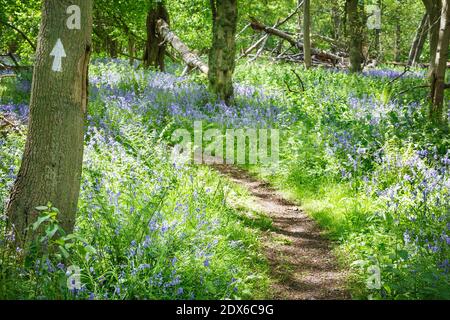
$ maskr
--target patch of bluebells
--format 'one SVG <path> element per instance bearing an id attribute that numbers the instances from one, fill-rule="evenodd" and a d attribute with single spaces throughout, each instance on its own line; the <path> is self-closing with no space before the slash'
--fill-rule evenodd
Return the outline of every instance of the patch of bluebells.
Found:
<path id="1" fill-rule="evenodd" d="M 91 77 L 91 81 L 95 89 L 95 94 L 101 94 L 102 100 L 109 104 L 114 104 L 117 108 L 137 112 L 153 121 L 155 127 L 163 126 L 170 119 L 179 124 L 189 121 L 204 121 L 226 127 L 239 128 L 237 127 L 269 128 L 280 123 L 281 110 L 279 106 L 280 97 L 273 94 L 268 94 L 261 88 L 237 84 L 235 87 L 236 97 L 235 105 L 231 106 L 215 101 L 208 92 L 207 88 L 203 85 L 195 83 L 183 77 L 178 77 L 167 73 L 147 72 L 123 66 L 127 71 L 122 73 L 113 68 L 107 68 L 101 64 L 97 66 L 102 71 Z"/>
<path id="2" fill-rule="evenodd" d="M 336 159 L 343 180 L 349 181 L 356 192 L 362 191 L 376 200 L 378 210 L 370 220 L 384 230 L 397 241 L 397 248 L 383 245 L 384 251 L 378 251 L 374 246 L 364 247 L 363 255 L 369 260 L 376 256 L 378 261 L 384 261 L 389 256 L 396 257 L 380 264 L 386 287 L 394 286 L 398 289 L 390 294 L 410 294 L 415 297 L 443 297 L 450 294 L 450 275 L 447 268 L 450 255 L 450 231 L 448 227 L 450 220 L 450 149 L 444 154 L 435 146 L 430 145 L 428 149 L 421 149 L 408 141 L 400 147 L 390 140 L 391 136 L 405 136 L 417 130 L 416 119 L 422 117 L 423 107 L 416 102 L 403 104 L 394 100 L 384 103 L 370 96 L 356 97 L 351 96 L 346 99 L 324 98 L 324 111 L 322 120 L 326 126 L 323 130 L 327 136 L 324 143 L 327 155 Z M 430 287 L 440 288 L 440 293 L 435 295 L 427 293 Z M 398 249 L 408 254 L 397 255 Z M 346 242 L 362 241 L 351 238 Z M 392 269 L 392 264 L 396 264 L 396 268 Z M 417 280 L 409 282 L 412 277 Z M 376 243 L 375 238 L 370 243 Z M 404 284 L 399 285 L 398 280 Z"/>
<path id="3" fill-rule="evenodd" d="M 83 299 L 118 299 L 135 298 L 170 299 L 197 298 L 202 299 L 247 297 L 229 286 L 230 279 L 238 279 L 240 287 L 248 288 L 247 292 L 257 291 L 266 283 L 256 278 L 245 280 L 255 269 L 255 264 L 247 261 L 253 254 L 246 244 L 241 251 L 235 251 L 227 240 L 230 226 L 243 244 L 257 240 L 231 219 L 224 220 L 224 213 L 216 210 L 224 205 L 224 191 L 218 190 L 212 191 L 204 182 L 214 178 L 209 172 L 195 173 L 197 169 L 172 163 L 170 154 L 151 132 L 172 119 L 211 119 L 216 112 L 225 112 L 230 119 L 223 118 L 222 123 L 231 125 L 244 124 L 246 111 L 263 125 L 268 116 L 273 122 L 279 111 L 260 89 L 242 86 L 237 88 L 238 94 L 247 95 L 238 114 L 226 105 L 211 103 L 206 88 L 168 74 L 130 70 L 123 63 L 111 64 L 111 72 L 104 68 L 104 62 L 95 62 L 101 65 L 101 72 L 92 72 L 91 80 L 93 88 L 86 132 L 86 144 L 78 215 L 75 233 L 78 237 L 68 260 L 53 258 L 41 260 L 36 268 L 36 278 L 46 277 L 51 281 L 61 277 L 67 281 L 67 265 L 83 265 L 83 287 L 70 293 L 70 298 Z M 1 110 L 25 121 L 28 115 L 27 105 L 6 104 Z M 9 181 L 13 181 L 20 157 L 15 154 L 11 175 Z M 258 110 L 252 110 L 249 100 L 259 103 Z M 42 297 L 52 297 L 52 292 L 42 292 Z M 6 196 L 7 189 L 1 186 L 2 197 Z M 16 147 L 20 152 L 22 145 Z"/>

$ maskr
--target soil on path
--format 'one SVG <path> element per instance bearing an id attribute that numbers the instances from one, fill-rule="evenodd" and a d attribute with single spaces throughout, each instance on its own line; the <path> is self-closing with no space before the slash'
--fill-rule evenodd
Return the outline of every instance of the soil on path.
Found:
<path id="1" fill-rule="evenodd" d="M 270 265 L 272 277 L 274 281 L 271 288 L 272 299 L 314 300 L 319 299 L 350 299 L 349 294 L 345 288 L 346 272 L 340 268 L 332 251 L 331 242 L 323 237 L 319 228 L 316 223 L 294 204 L 284 198 L 266 183 L 256 179 L 244 170 L 229 165 L 213 165 L 215 169 L 232 181 L 244 187 L 249 190 L 251 197 L 246 205 L 253 210 L 265 214 L 273 220 L 272 230 L 264 232 L 264 249 Z"/>

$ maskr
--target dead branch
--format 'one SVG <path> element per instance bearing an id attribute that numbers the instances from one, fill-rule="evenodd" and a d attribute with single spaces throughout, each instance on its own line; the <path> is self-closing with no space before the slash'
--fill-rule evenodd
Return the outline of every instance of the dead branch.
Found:
<path id="1" fill-rule="evenodd" d="M 408 65 L 406 65 L 404 70 L 403 73 L 402 73 L 393 79 L 387 84 L 390 85 L 402 77 L 407 73 L 410 72 L 410 66 Z"/>
<path id="2" fill-rule="evenodd" d="M 209 70 L 208 66 L 182 42 L 170 29 L 167 23 L 164 20 L 160 19 L 157 22 L 157 28 L 158 32 L 164 40 L 166 42 L 170 43 L 175 50 L 180 53 L 182 59 L 185 63 L 193 68 L 198 68 L 203 74 L 208 74 Z"/>
<path id="3" fill-rule="evenodd" d="M 251 18 L 251 27 L 256 31 L 276 36 L 289 42 L 293 46 L 302 51 L 304 46 L 302 42 L 298 41 L 292 36 L 285 32 L 274 27 L 269 27 L 260 22 L 254 18 Z M 331 53 L 326 52 L 313 48 L 312 53 L 317 59 L 325 61 L 329 61 L 334 64 L 341 60 L 341 57 Z"/>

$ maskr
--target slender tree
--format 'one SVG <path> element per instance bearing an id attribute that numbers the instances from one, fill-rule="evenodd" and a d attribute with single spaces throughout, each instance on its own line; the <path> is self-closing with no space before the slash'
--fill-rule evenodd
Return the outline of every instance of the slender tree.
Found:
<path id="1" fill-rule="evenodd" d="M 382 59 L 382 52 L 381 37 L 382 29 L 380 28 L 376 28 L 375 31 L 375 42 L 376 58 L 378 61 Z M 383 5 L 382 0 L 378 0 L 377 3 L 378 6 L 380 11 L 380 15 L 383 13 L 382 6 Z M 399 21 L 397 21 L 396 24 L 397 33 L 400 27 Z M 396 35 L 396 40 L 398 40 L 398 36 L 397 38 L 398 32 Z"/>
<path id="2" fill-rule="evenodd" d="M 422 0 L 427 12 L 429 19 L 429 33 L 430 55 L 430 75 L 435 66 L 437 49 L 439 38 L 439 33 L 442 3 L 441 0 Z"/>
<path id="3" fill-rule="evenodd" d="M 166 8 L 164 0 L 150 0 L 150 6 L 149 11 L 147 17 L 147 41 L 144 56 L 144 63 L 145 67 L 152 67 L 159 68 L 160 72 L 165 70 L 165 65 L 164 61 L 166 50 L 166 46 L 163 40 L 160 36 L 157 31 L 157 21 L 160 19 L 164 20 L 170 26 L 169 14 Z"/>
<path id="4" fill-rule="evenodd" d="M 212 47 L 209 56 L 209 72 L 208 74 L 211 91 L 216 94 L 218 98 L 228 103 L 231 101 L 234 93 L 233 90 L 232 78 L 235 67 L 235 61 L 236 47 L 235 38 L 237 26 L 237 19 L 238 15 L 237 0 L 211 0 L 211 6 L 213 18 L 213 36 Z"/>
<path id="5" fill-rule="evenodd" d="M 36 54 L 32 85 L 28 134 L 21 167 L 11 193 L 7 209 L 7 214 L 12 225 L 16 232 L 16 238 L 20 242 L 26 241 L 30 237 L 27 227 L 36 220 L 38 213 L 35 208 L 46 204 L 50 201 L 60 212 L 58 219 L 62 227 L 69 233 L 74 225 L 80 186 L 83 154 L 85 118 L 87 107 L 88 68 L 91 48 L 92 18 L 92 0 L 73 0 L 65 6 L 60 0 L 44 0 L 42 10 L 42 18 Z"/>
<path id="6" fill-rule="evenodd" d="M 416 34 L 412 43 L 411 48 L 409 53 L 408 62 L 409 65 L 414 65 L 418 63 L 420 59 L 425 42 L 428 33 L 426 32 L 428 28 L 429 23 L 428 22 L 429 18 L 427 13 L 425 13 L 417 29 Z"/>
<path id="7" fill-rule="evenodd" d="M 444 94 L 445 90 L 448 85 L 445 83 L 445 79 L 448 56 L 450 39 L 450 0 L 442 0 L 442 6 L 438 39 L 436 49 L 435 62 L 432 67 L 430 74 L 431 93 L 432 107 L 430 111 L 430 116 L 433 121 L 440 124 L 444 118 Z"/>
<path id="8" fill-rule="evenodd" d="M 311 26 L 310 5 L 310 0 L 305 0 L 304 3 L 304 20 L 303 18 L 304 26 L 304 58 L 305 66 L 308 70 L 312 65 L 311 48 L 311 41 L 310 32 Z"/>
<path id="9" fill-rule="evenodd" d="M 400 62 L 401 58 L 402 48 L 401 45 L 401 41 L 402 31 L 401 27 L 400 20 L 397 20 L 395 24 L 395 28 L 396 32 L 395 33 L 395 43 L 394 58 L 395 62 Z"/>

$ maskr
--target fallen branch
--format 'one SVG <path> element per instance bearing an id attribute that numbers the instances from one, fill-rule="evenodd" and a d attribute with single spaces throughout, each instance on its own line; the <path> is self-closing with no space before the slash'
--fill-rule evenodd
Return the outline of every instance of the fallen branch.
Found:
<path id="1" fill-rule="evenodd" d="M 249 28 L 251 24 L 249 22 L 236 36 L 236 40 L 239 39 L 242 34 L 243 33 Z"/>
<path id="2" fill-rule="evenodd" d="M 259 39 L 256 43 L 251 46 L 246 50 L 244 52 L 238 59 L 238 60 L 248 55 L 254 50 L 262 43 L 267 41 L 269 34 L 266 33 L 264 36 Z M 281 26 L 291 19 L 295 14 L 297 14 L 301 6 L 303 5 L 304 1 L 301 1 L 298 5 L 294 11 L 281 21 L 277 21 L 277 22 L 273 27 L 273 28 L 277 28 Z M 252 22 L 246 25 L 246 27 L 239 33 L 241 33 L 247 29 L 248 27 L 252 26 Z M 255 18 L 250 17 L 251 21 Z"/>
<path id="3" fill-rule="evenodd" d="M 274 27 L 277 28 L 281 26 L 291 19 L 294 15 L 296 15 L 301 7 L 304 3 L 304 1 L 301 1 L 298 5 L 295 10 L 284 19 L 277 23 L 278 24 Z"/>
<path id="4" fill-rule="evenodd" d="M 418 85 L 420 86 L 415 86 L 402 91 L 398 93 L 398 96 L 402 95 L 412 90 L 422 88 L 428 88 L 432 86 L 428 85 Z"/>
<path id="5" fill-rule="evenodd" d="M 404 70 L 403 73 L 402 73 L 393 79 L 387 84 L 390 85 L 402 77 L 407 73 L 410 72 L 410 66 L 408 65 L 406 65 Z"/>
<path id="6" fill-rule="evenodd" d="M 247 49 L 244 52 L 238 59 L 240 59 L 247 56 L 248 55 L 266 40 L 269 37 L 266 33 L 264 36 L 260 38 L 257 42 Z"/>
<path id="7" fill-rule="evenodd" d="M 250 18 L 252 19 L 251 23 L 251 27 L 256 31 L 276 36 L 289 42 L 293 46 L 302 51 L 304 46 L 302 42 L 298 41 L 292 36 L 286 32 L 278 29 L 274 27 L 269 27 L 258 21 L 254 18 Z M 331 60 L 334 64 L 342 58 L 332 53 L 325 52 L 314 48 L 312 48 L 312 54 L 316 56 L 319 60 Z"/>
<path id="8" fill-rule="evenodd" d="M 164 20 L 160 19 L 157 22 L 157 28 L 158 32 L 164 40 L 166 42 L 170 43 L 175 50 L 181 54 L 182 59 L 185 63 L 193 68 L 198 68 L 203 74 L 208 74 L 209 68 L 196 54 L 192 53 L 188 47 L 171 31 L 167 23 Z"/>

